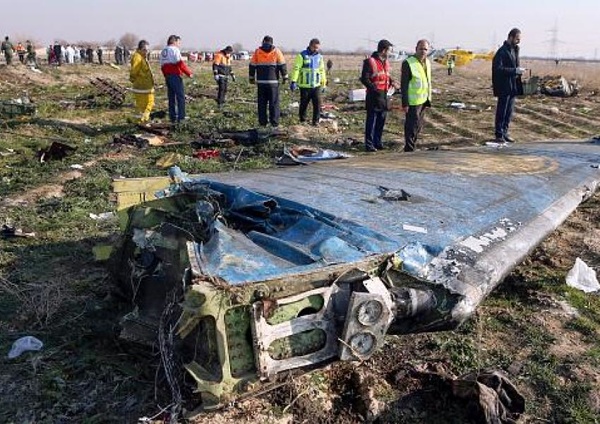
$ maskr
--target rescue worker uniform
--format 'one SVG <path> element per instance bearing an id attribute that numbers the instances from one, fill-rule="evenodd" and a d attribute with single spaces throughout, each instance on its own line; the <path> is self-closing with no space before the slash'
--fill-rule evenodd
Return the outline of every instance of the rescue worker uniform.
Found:
<path id="1" fill-rule="evenodd" d="M 226 96 L 229 77 L 235 82 L 235 75 L 232 71 L 231 66 L 231 54 L 228 55 L 224 49 L 216 53 L 215 53 L 212 67 L 214 76 L 218 86 L 217 102 L 220 109 L 224 105 Z"/>
<path id="2" fill-rule="evenodd" d="M 155 104 L 154 95 L 154 77 L 149 64 L 146 54 L 142 51 L 136 50 L 131 59 L 130 80 L 133 85 L 132 91 L 134 95 L 136 103 L 136 108 L 140 115 L 140 122 L 144 123 L 150 121 L 150 114 Z"/>
<path id="3" fill-rule="evenodd" d="M 425 66 L 414 56 L 410 56 L 403 62 L 401 72 L 401 84 L 402 104 L 403 108 L 408 107 L 405 119 L 404 129 L 405 141 L 404 151 L 409 152 L 414 151 L 418 136 L 423 127 L 425 112 L 426 108 L 431 106 L 431 96 L 432 92 L 431 77 L 431 62 L 425 57 Z"/>
<path id="4" fill-rule="evenodd" d="M 364 60 L 361 76 L 360 80 L 366 88 L 366 103 L 367 117 L 365 127 L 365 150 L 372 152 L 383 148 L 382 139 L 383 131 L 385 124 L 388 107 L 388 102 L 387 93 L 393 83 L 390 73 L 390 66 L 389 61 L 381 58 L 378 52 L 373 52 L 370 58 Z"/>
<path id="5" fill-rule="evenodd" d="M 321 92 L 324 88 L 327 82 L 323 57 L 318 51 L 312 51 L 308 48 L 296 56 L 291 77 L 293 87 L 296 83 L 300 90 L 300 98 L 299 116 L 300 122 L 306 122 L 306 114 L 309 102 L 312 102 L 313 109 L 312 122 L 313 125 L 318 125 L 321 107 Z"/>
<path id="6" fill-rule="evenodd" d="M 286 62 L 284 56 L 280 50 L 271 44 L 265 43 L 257 49 L 256 49 L 249 66 L 249 79 L 251 84 L 257 83 L 257 100 L 259 124 L 265 127 L 269 121 L 274 128 L 279 125 L 280 110 L 279 103 L 279 77 L 281 76 L 285 84 L 288 78 Z M 267 106 L 269 112 L 267 117 Z"/>
<path id="7" fill-rule="evenodd" d="M 455 67 L 455 62 L 453 58 L 448 58 L 447 61 L 447 71 L 449 76 L 452 75 L 454 67 Z"/>
<path id="8" fill-rule="evenodd" d="M 185 101 L 184 86 L 182 76 L 184 74 L 191 78 L 192 73 L 188 66 L 183 61 L 179 48 L 174 45 L 168 45 L 161 51 L 160 58 L 160 62 L 161 70 L 165 78 L 168 93 L 169 115 L 171 123 L 178 123 L 185 119 Z"/>
<path id="9" fill-rule="evenodd" d="M 17 52 L 19 59 L 20 63 L 24 64 L 26 50 L 20 42 L 17 44 L 16 51 Z"/>

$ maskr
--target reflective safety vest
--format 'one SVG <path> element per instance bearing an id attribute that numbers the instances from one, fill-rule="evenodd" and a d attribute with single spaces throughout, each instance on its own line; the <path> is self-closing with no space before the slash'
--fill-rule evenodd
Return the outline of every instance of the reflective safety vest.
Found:
<path id="1" fill-rule="evenodd" d="M 372 73 L 370 79 L 375 86 L 377 90 L 381 90 L 386 91 L 390 88 L 390 67 L 388 59 L 384 62 L 380 60 L 375 59 L 373 56 L 368 59 L 372 69 Z"/>
<path id="2" fill-rule="evenodd" d="M 412 77 L 409 82 L 408 89 L 408 101 L 410 106 L 417 106 L 431 100 L 432 89 L 431 84 L 431 62 L 426 58 L 426 65 L 427 69 L 425 70 L 423 66 L 415 56 L 410 56 L 406 60 L 410 67 Z"/>
<path id="3" fill-rule="evenodd" d="M 314 88 L 326 85 L 326 78 L 325 67 L 322 55 L 318 53 L 313 54 L 307 49 L 297 55 L 294 64 L 293 71 L 291 77 L 291 82 L 297 82 L 300 88 Z"/>

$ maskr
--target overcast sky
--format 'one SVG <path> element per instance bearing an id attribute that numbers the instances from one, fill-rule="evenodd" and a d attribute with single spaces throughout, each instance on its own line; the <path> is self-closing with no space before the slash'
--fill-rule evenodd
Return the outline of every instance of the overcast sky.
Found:
<path id="1" fill-rule="evenodd" d="M 126 31 L 150 40 L 151 45 L 163 44 L 170 33 L 181 35 L 184 47 L 195 49 L 205 48 L 216 49 L 237 42 L 252 51 L 266 33 L 274 37 L 275 44 L 290 49 L 304 48 L 311 37 L 320 37 L 324 52 L 328 48 L 346 50 L 361 48 L 374 48 L 375 43 L 367 41 L 387 38 L 401 49 L 412 49 L 419 38 L 430 38 L 436 48 L 456 46 L 471 49 L 490 49 L 504 40 L 508 31 L 515 26 L 522 30 L 522 54 L 547 56 L 552 49 L 552 38 L 559 56 L 600 57 L 600 0 L 535 0 L 502 2 L 486 0 L 421 0 L 417 1 L 387 0 L 370 1 L 350 0 L 291 1 L 287 0 L 218 0 L 213 1 L 189 0 L 0 0 L 3 18 L 0 30 L 16 41 L 30 37 L 45 45 L 59 38 L 70 42 L 118 40 Z M 555 34 L 551 31 L 556 26 L 558 30 Z"/>

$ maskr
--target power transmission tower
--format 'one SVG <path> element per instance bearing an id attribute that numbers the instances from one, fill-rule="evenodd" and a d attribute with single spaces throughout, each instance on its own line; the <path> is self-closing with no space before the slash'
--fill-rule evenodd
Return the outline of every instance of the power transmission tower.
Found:
<path id="1" fill-rule="evenodd" d="M 551 35 L 550 39 L 546 41 L 549 45 L 549 58 L 554 59 L 558 59 L 558 45 L 564 41 L 559 40 L 558 35 L 558 24 L 556 19 L 555 21 L 554 27 L 548 31 Z"/>

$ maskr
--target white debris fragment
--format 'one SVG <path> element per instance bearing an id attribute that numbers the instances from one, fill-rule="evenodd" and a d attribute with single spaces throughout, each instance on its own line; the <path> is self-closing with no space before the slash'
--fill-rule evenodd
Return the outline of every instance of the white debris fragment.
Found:
<path id="1" fill-rule="evenodd" d="M 71 169 L 75 169 L 79 170 L 84 169 L 84 166 L 80 164 L 72 164 L 70 167 Z"/>
<path id="2" fill-rule="evenodd" d="M 98 214 L 90 213 L 89 216 L 90 218 L 96 220 L 107 220 L 115 216 L 114 212 L 105 212 L 103 213 Z"/>
<path id="3" fill-rule="evenodd" d="M 581 290 L 587 293 L 595 292 L 600 290 L 600 284 L 597 278 L 596 272 L 577 256 L 574 267 L 568 272 L 566 279 L 566 283 L 570 286 Z"/>
<path id="4" fill-rule="evenodd" d="M 403 230 L 408 231 L 420 233 L 425 234 L 427 234 L 427 229 L 422 227 L 410 225 L 408 224 L 403 224 Z"/>
<path id="5" fill-rule="evenodd" d="M 27 351 L 39 351 L 43 346 L 43 342 L 35 337 L 31 336 L 25 336 L 16 340 L 13 344 L 11 349 L 8 354 L 8 359 L 13 359 L 19 357 L 23 353 Z"/>

